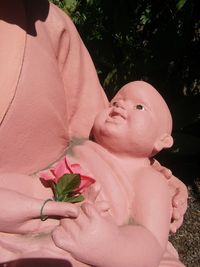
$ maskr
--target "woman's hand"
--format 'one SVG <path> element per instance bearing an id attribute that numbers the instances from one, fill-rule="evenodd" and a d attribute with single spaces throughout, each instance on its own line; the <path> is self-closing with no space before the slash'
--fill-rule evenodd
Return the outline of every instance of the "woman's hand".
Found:
<path id="1" fill-rule="evenodd" d="M 176 232 L 182 224 L 185 212 L 186 212 L 188 204 L 187 205 L 188 193 L 187 188 L 183 182 L 173 175 L 171 175 L 171 177 L 168 181 L 168 183 L 173 193 L 172 198 L 172 204 L 173 208 L 172 215 L 172 219 L 170 227 L 170 229 L 172 233 L 176 233 Z"/>
<path id="2" fill-rule="evenodd" d="M 170 192 L 172 192 L 172 209 L 173 207 L 172 215 L 172 219 L 170 227 L 171 232 L 175 233 L 182 224 L 184 215 L 186 211 L 187 207 L 187 205 L 188 193 L 187 188 L 183 182 L 173 175 L 171 171 L 165 167 L 162 166 L 158 161 L 154 160 L 152 165 L 157 171 L 161 172 L 168 181 L 168 184 L 170 188 Z"/>
<path id="3" fill-rule="evenodd" d="M 59 217 L 69 217 L 76 218 L 79 213 L 79 208 L 73 204 L 64 202 L 49 201 L 44 205 L 43 210 L 43 214 L 49 216 L 49 219 L 45 221 L 41 221 L 40 215 L 41 209 L 43 205 L 45 200 L 33 198 L 17 192 L 16 191 L 3 188 L 0 188 L 0 201 L 1 205 L 0 210 L 0 232 L 15 233 L 22 233 L 24 234 L 29 233 L 33 233 L 46 232 L 58 225 L 59 221 L 54 218 Z"/>

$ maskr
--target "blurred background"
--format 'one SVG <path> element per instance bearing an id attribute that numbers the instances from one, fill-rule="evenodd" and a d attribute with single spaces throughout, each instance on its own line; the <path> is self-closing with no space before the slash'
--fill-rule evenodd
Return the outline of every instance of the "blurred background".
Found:
<path id="1" fill-rule="evenodd" d="M 160 92 L 167 102 L 172 113 L 174 124 L 173 130 L 174 144 L 173 148 L 163 152 L 156 158 L 165 166 L 171 169 L 174 175 L 178 177 L 187 185 L 189 192 L 189 207 L 182 227 L 178 230 L 177 234 L 169 237 L 178 250 L 182 261 L 189 267 L 200 267 L 200 261 L 200 63 L 200 47 L 199 43 L 200 37 L 200 0 L 167 0 L 163 1 L 155 0 L 58 0 L 52 0 L 52 2 L 68 13 L 74 22 L 94 62 L 101 83 L 109 99 L 115 94 L 121 86 L 130 81 L 137 80 L 143 80 L 149 82 Z"/>

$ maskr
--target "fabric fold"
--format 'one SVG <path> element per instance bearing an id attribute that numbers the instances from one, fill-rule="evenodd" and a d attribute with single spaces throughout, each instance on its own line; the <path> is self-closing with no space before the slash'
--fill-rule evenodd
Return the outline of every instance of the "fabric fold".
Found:
<path id="1" fill-rule="evenodd" d="M 0 104 L 0 124 L 2 124 L 4 118 L 13 100 L 15 95 L 20 74 L 24 55 L 26 40 L 26 34 L 25 30 L 26 26 L 25 12 L 24 7 L 20 1 L 13 1 L 8 10 L 8 5 L 4 4 L 4 1 L 0 1 L 0 29 L 1 35 L 5 38 L 1 38 L 0 45 L 0 56 L 1 60 L 0 67 L 0 89 L 1 93 Z M 20 14 L 19 19 L 19 21 L 11 20 L 12 14 L 16 13 Z"/>

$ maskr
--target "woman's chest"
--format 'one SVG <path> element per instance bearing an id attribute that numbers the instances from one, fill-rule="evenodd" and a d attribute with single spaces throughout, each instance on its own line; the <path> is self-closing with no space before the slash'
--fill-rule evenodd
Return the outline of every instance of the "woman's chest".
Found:
<path id="1" fill-rule="evenodd" d="M 68 138 L 66 99 L 61 75 L 59 71 L 54 52 L 49 43 L 45 41 L 45 33 L 42 33 L 36 37 L 31 36 L 27 36 L 26 44 L 23 62 L 14 99 L 8 110 L 0 129 L 0 134 L 2 142 L 0 140 L 0 160 L 4 169 L 0 170 L 6 172 L 14 171 L 30 173 L 43 168 L 57 157 L 67 144 Z"/>

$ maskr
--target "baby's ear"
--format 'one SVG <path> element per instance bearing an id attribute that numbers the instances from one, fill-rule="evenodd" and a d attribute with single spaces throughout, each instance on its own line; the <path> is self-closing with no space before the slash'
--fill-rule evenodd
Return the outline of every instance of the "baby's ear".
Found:
<path id="1" fill-rule="evenodd" d="M 154 145 L 154 150 L 158 152 L 165 148 L 170 148 L 173 144 L 173 139 L 171 135 L 167 134 L 163 134 L 163 135 L 159 137 L 156 141 Z"/>

